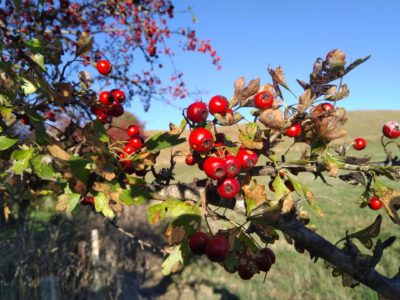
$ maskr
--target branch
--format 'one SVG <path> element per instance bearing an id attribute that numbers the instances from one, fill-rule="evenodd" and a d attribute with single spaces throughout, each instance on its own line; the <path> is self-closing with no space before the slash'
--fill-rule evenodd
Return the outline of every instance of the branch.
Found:
<path id="1" fill-rule="evenodd" d="M 296 241 L 300 242 L 303 248 L 309 251 L 312 255 L 320 257 L 342 271 L 348 274 L 358 281 L 376 291 L 381 295 L 389 299 L 400 299 L 400 278 L 394 277 L 392 278 L 386 277 L 376 271 L 374 268 L 375 263 L 369 265 L 369 259 L 359 256 L 354 256 L 340 249 L 328 241 L 318 234 L 310 230 L 300 223 L 291 215 L 285 215 L 273 213 L 267 213 L 260 217 L 254 217 L 249 219 L 260 221 L 281 231 L 292 238 Z"/>

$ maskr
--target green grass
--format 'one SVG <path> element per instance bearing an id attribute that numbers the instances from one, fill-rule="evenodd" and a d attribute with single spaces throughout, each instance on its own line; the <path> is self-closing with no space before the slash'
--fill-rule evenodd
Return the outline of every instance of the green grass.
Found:
<path id="1" fill-rule="evenodd" d="M 224 288 L 241 299 L 371 299 L 377 299 L 376 293 L 368 288 L 361 285 L 353 289 L 342 287 L 341 277 L 332 277 L 331 270 L 327 268 L 324 262 L 320 260 L 315 264 L 310 260 L 307 253 L 299 254 L 281 238 L 278 242 L 271 246 L 277 254 L 277 261 L 268 274 L 264 283 L 264 275 L 256 275 L 251 281 L 242 281 L 237 274 L 229 274 L 221 267 L 208 261 L 204 257 L 197 260 L 186 268 L 181 275 L 177 275 L 176 280 L 183 284 L 198 280 L 204 280 L 208 285 Z M 301 204 L 304 209 L 310 211 L 311 221 L 318 228 L 317 232 L 334 243 L 345 235 L 346 230 L 352 232 L 362 229 L 374 221 L 378 213 L 367 208 L 359 209 L 359 197 L 362 191 L 362 187 L 349 185 L 335 178 L 326 177 L 331 186 L 324 185 L 320 179 L 315 180 L 308 174 L 300 174 L 298 179 L 309 186 L 317 197 L 319 205 L 325 214 L 324 218 L 317 217 L 309 208 L 307 203 L 303 200 Z M 387 120 L 400 120 L 400 111 L 367 112 L 349 112 L 349 121 L 346 127 L 350 135 L 341 141 L 349 143 L 356 137 L 363 137 L 367 139 L 368 145 L 366 150 L 359 152 L 351 150 L 347 154 L 357 156 L 371 155 L 374 161 L 381 160 L 385 158 L 380 144 L 381 126 Z M 383 259 L 378 266 L 378 270 L 388 276 L 392 276 L 397 272 L 399 264 L 400 241 L 396 241 L 394 245 L 385 251 Z M 194 178 L 201 178 L 205 175 L 196 168 L 189 168 L 183 164 L 177 164 L 178 179 L 188 183 Z M 393 223 L 382 209 L 379 213 L 384 216 L 380 238 L 386 238 L 392 235 L 398 236 L 399 226 Z M 205 289 L 199 298 L 216 299 L 222 297 Z M 371 252 L 359 244 L 359 249 L 366 253 Z M 392 147 L 392 152 L 398 151 L 397 147 Z M 292 155 L 296 156 L 298 152 L 294 149 Z M 396 183 L 391 185 L 396 188 Z"/>

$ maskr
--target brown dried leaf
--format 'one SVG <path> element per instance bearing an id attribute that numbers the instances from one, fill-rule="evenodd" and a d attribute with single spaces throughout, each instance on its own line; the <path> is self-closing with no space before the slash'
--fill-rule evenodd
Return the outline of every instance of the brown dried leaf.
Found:
<path id="1" fill-rule="evenodd" d="M 59 211 L 66 211 L 68 207 L 69 201 L 69 196 L 64 194 L 59 196 L 58 195 L 58 200 L 56 204 L 55 209 Z"/>
<path id="2" fill-rule="evenodd" d="M 260 80 L 259 78 L 251 80 L 247 86 L 245 86 L 245 81 L 244 77 L 240 77 L 235 83 L 235 91 L 233 96 L 232 97 L 232 101 L 230 106 L 232 107 L 238 104 L 242 102 L 248 98 L 256 94 L 259 90 L 260 84 Z"/>
<path id="3" fill-rule="evenodd" d="M 55 144 L 53 144 L 46 146 L 46 147 L 49 153 L 52 157 L 57 158 L 61 160 L 68 161 L 71 157 L 71 155 L 61 148 L 59 145 Z"/>
<path id="4" fill-rule="evenodd" d="M 246 209 L 248 214 L 249 213 L 253 210 L 258 207 L 267 200 L 267 196 L 265 192 L 265 185 L 263 185 L 257 184 L 256 180 L 252 179 L 250 182 L 242 186 L 242 191 L 243 191 L 246 204 Z"/>
<path id="5" fill-rule="evenodd" d="M 284 119 L 282 111 L 278 110 L 270 109 L 266 109 L 268 110 L 265 110 L 260 114 L 259 121 L 267 127 L 270 128 L 278 130 L 285 127 L 286 123 Z"/>
<path id="6" fill-rule="evenodd" d="M 165 234 L 167 236 L 169 245 L 171 246 L 179 244 L 182 242 L 185 236 L 186 232 L 184 227 L 182 226 L 173 226 L 173 224 L 170 224 L 167 228 Z"/>
<path id="7" fill-rule="evenodd" d="M 82 31 L 81 35 L 78 40 L 75 54 L 76 56 L 77 57 L 81 55 L 83 55 L 91 51 L 93 46 L 93 37 L 89 34 L 91 33 L 83 32 Z"/>
<path id="8" fill-rule="evenodd" d="M 380 199 L 385 209 L 392 221 L 396 224 L 400 225 L 400 218 L 397 212 L 398 209 L 400 209 L 400 192 L 390 189 L 388 189 L 380 195 Z"/>
<path id="9" fill-rule="evenodd" d="M 328 96 L 325 96 L 325 100 L 336 101 L 342 100 L 343 99 L 349 96 L 349 90 L 346 84 L 343 84 L 340 88 L 338 92 L 333 94 L 328 94 Z"/>
<path id="10" fill-rule="evenodd" d="M 299 103 L 297 108 L 299 113 L 302 113 L 306 111 L 312 104 L 315 101 L 316 97 L 311 91 L 310 89 L 306 89 L 303 93 L 299 98 Z"/>

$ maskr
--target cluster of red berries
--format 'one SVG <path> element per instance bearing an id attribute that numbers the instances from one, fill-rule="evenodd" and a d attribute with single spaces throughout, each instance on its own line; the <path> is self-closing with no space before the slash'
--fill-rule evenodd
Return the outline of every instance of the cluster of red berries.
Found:
<path id="1" fill-rule="evenodd" d="M 119 117 L 124 113 L 124 109 L 122 104 L 126 99 L 125 93 L 121 90 L 117 89 L 113 89 L 110 91 L 103 91 L 99 93 L 98 102 L 91 107 L 91 110 L 103 124 L 107 123 L 111 123 L 113 117 Z M 100 74 L 107 76 L 111 72 L 112 66 L 108 60 L 99 60 L 97 63 L 97 69 Z"/>
<path id="2" fill-rule="evenodd" d="M 133 124 L 127 128 L 127 134 L 129 135 L 130 139 L 129 139 L 127 144 L 124 146 L 123 150 L 124 151 L 119 154 L 120 159 L 120 163 L 122 167 L 123 170 L 128 173 L 132 173 L 136 171 L 133 166 L 133 164 L 132 160 L 128 158 L 131 154 L 139 152 L 143 147 L 144 142 L 143 138 L 140 134 L 140 129 L 137 125 Z"/>
<path id="3" fill-rule="evenodd" d="M 215 141 L 211 132 L 207 128 L 199 127 L 192 130 L 189 136 L 189 144 L 193 153 L 188 154 L 185 159 L 186 164 L 191 165 L 198 164 L 199 168 L 210 178 L 217 181 L 217 192 L 221 197 L 230 199 L 235 197 L 240 192 L 240 184 L 236 177 L 242 169 L 250 169 L 255 166 L 258 160 L 258 156 L 253 150 L 241 148 L 235 156 L 224 150 L 225 142 L 225 136 L 221 133 L 217 134 Z M 211 98 L 208 106 L 203 102 L 196 102 L 190 105 L 187 109 L 187 119 L 195 124 L 204 123 L 207 119 L 209 111 L 212 115 L 219 114 L 224 116 L 228 113 L 232 113 L 227 99 L 223 96 L 218 95 Z"/>
<path id="4" fill-rule="evenodd" d="M 217 234 L 210 238 L 206 233 L 199 231 L 190 236 L 189 241 L 189 247 L 192 253 L 196 255 L 201 255 L 205 254 L 211 262 L 223 263 L 230 253 L 232 251 L 230 245 L 229 240 L 224 234 Z M 256 252 L 250 251 L 250 256 L 247 250 L 251 250 L 245 247 L 242 251 L 235 253 L 238 263 L 234 270 L 227 270 L 234 273 L 234 272 L 238 271 L 239 276 L 244 280 L 248 280 L 252 278 L 254 274 L 258 273 L 262 271 L 267 273 L 275 262 L 276 258 L 274 253 L 270 248 L 266 247 Z"/>

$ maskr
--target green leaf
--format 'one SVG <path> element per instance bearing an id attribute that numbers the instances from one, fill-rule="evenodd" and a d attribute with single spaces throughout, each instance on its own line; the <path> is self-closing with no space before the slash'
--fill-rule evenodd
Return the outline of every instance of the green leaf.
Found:
<path id="1" fill-rule="evenodd" d="M 20 140 L 15 138 L 10 138 L 6 136 L 0 136 L 0 151 L 3 151 L 8 149 L 18 142 Z"/>
<path id="2" fill-rule="evenodd" d="M 0 106 L 0 113 L 2 117 L 5 121 L 9 121 L 10 120 L 12 116 L 12 112 L 13 108 L 11 107 L 4 106 Z M 0 101 L 1 103 L 1 99 Z"/>
<path id="3" fill-rule="evenodd" d="M 22 78 L 23 84 L 21 85 L 21 89 L 22 89 L 25 95 L 29 95 L 35 93 L 37 90 L 38 89 L 35 84 L 30 81 L 27 79 L 23 77 Z"/>
<path id="4" fill-rule="evenodd" d="M 191 215 L 200 216 L 201 214 L 200 208 L 196 205 L 176 199 L 169 199 L 160 204 L 156 204 L 148 208 L 148 214 L 149 212 L 148 219 L 150 224 L 155 224 L 164 219 L 168 215 L 173 218 L 177 218 L 183 215 Z"/>
<path id="5" fill-rule="evenodd" d="M 67 208 L 66 209 L 67 212 L 72 212 L 75 208 L 76 206 L 79 202 L 81 198 L 81 195 L 76 193 L 69 193 L 71 194 L 67 194 L 69 199 Z"/>
<path id="6" fill-rule="evenodd" d="M 36 38 L 33 38 L 33 39 L 25 41 L 25 45 L 35 53 L 40 52 L 43 48 L 42 44 L 40 40 Z"/>
<path id="7" fill-rule="evenodd" d="M 161 132 L 154 135 L 148 140 L 146 141 L 145 145 L 148 151 L 152 153 L 158 152 L 164 149 L 166 149 L 180 144 L 186 141 L 186 139 L 184 138 L 180 138 L 176 135 L 172 135 L 167 132 L 161 133 Z"/>
<path id="8" fill-rule="evenodd" d="M 104 193 L 100 192 L 94 196 L 95 206 L 95 210 L 96 212 L 100 212 L 106 217 L 110 218 L 114 218 L 115 215 L 113 210 L 110 208 L 109 204 L 109 200 Z"/>
<path id="9" fill-rule="evenodd" d="M 148 222 L 153 225 L 158 223 L 166 218 L 167 214 L 166 205 L 163 203 L 159 204 L 157 204 L 153 205 L 148 208 Z"/>
<path id="10" fill-rule="evenodd" d="M 178 245 L 173 248 L 173 250 L 170 254 L 165 260 L 162 264 L 162 275 L 167 276 L 175 272 L 184 264 L 184 260 L 181 249 L 181 245 Z"/>
<path id="11" fill-rule="evenodd" d="M 46 67 L 44 63 L 44 56 L 42 54 L 38 53 L 31 55 L 31 59 L 44 71 L 46 71 Z"/>
<path id="12" fill-rule="evenodd" d="M 81 198 L 81 194 L 73 193 L 70 188 L 67 184 L 64 190 L 64 194 L 58 196 L 57 199 L 56 210 L 62 211 L 71 212 L 75 209 L 76 206 L 79 202 Z"/>
<path id="13" fill-rule="evenodd" d="M 74 156 L 68 161 L 71 167 L 73 175 L 77 178 L 84 183 L 87 183 L 88 178 L 90 173 L 90 169 L 88 169 L 88 164 L 92 163 L 92 161 L 84 158 Z"/>
<path id="14" fill-rule="evenodd" d="M 129 206 L 134 204 L 136 205 L 144 203 L 147 200 L 151 198 L 151 197 L 150 193 L 137 186 L 130 186 L 130 188 L 128 189 L 123 190 L 121 194 L 119 195 L 119 199 L 124 203 Z"/>
<path id="15" fill-rule="evenodd" d="M 290 192 L 289 190 L 284 183 L 284 182 L 280 176 L 276 176 L 272 184 L 275 191 L 274 193 L 275 201 L 277 202 L 282 199 L 286 197 Z"/>
<path id="16" fill-rule="evenodd" d="M 49 159 L 51 162 L 51 158 L 49 155 L 41 154 L 40 154 L 31 159 L 30 162 L 33 170 L 36 174 L 39 177 L 43 179 L 51 179 L 54 177 L 55 173 L 53 166 L 49 163 Z"/>
<path id="17" fill-rule="evenodd" d="M 22 175 L 25 171 L 29 170 L 29 162 L 30 160 L 33 156 L 35 150 L 33 148 L 30 148 L 26 149 L 22 149 L 14 150 L 11 155 L 11 158 L 14 158 L 13 165 L 11 168 L 15 174 L 20 175 Z"/>
<path id="18" fill-rule="evenodd" d="M 185 238 L 188 238 L 193 234 L 199 230 L 201 223 L 201 216 L 197 214 L 182 214 L 171 222 L 172 227 L 182 227 L 185 231 Z"/>
<path id="19" fill-rule="evenodd" d="M 96 134 L 97 139 L 101 141 L 101 142 L 108 143 L 109 141 L 109 137 L 105 128 L 103 124 L 97 119 L 94 121 L 93 122 L 93 128 Z"/>

